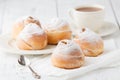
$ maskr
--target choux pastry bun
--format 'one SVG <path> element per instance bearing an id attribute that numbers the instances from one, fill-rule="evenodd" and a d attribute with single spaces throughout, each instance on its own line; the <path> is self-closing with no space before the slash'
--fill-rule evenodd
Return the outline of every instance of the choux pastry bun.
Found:
<path id="1" fill-rule="evenodd" d="M 34 23 L 38 25 L 40 28 L 41 26 L 39 20 L 31 16 L 26 16 L 28 17 L 25 17 L 16 21 L 13 25 L 12 34 L 12 38 L 15 39 L 16 39 L 16 38 L 21 31 L 22 31 L 25 26 L 26 25 L 30 23 Z"/>
<path id="2" fill-rule="evenodd" d="M 84 55 L 81 49 L 78 44 L 77 44 L 72 40 L 61 40 L 58 44 L 54 51 L 53 52 L 52 56 L 51 57 L 52 64 L 57 67 L 62 68 L 69 69 L 78 68 L 84 64 Z"/>
<path id="3" fill-rule="evenodd" d="M 83 29 L 79 31 L 75 37 L 75 39 L 74 39 L 76 43 L 78 43 L 82 49 L 84 54 L 86 55 L 84 56 L 94 57 L 100 55 L 103 51 L 104 50 L 104 46 L 102 38 L 98 35 L 92 31 L 86 28 L 81 28 Z"/>
<path id="4" fill-rule="evenodd" d="M 57 19 L 53 19 L 50 24 L 45 25 L 44 28 L 47 34 L 48 38 L 48 44 L 57 44 L 60 40 L 67 39 L 71 39 L 71 35 L 72 33 L 70 29 L 69 24 L 64 20 L 56 18 Z"/>
<path id="5" fill-rule="evenodd" d="M 19 49 L 24 50 L 39 50 L 45 48 L 47 45 L 47 36 L 44 30 L 40 28 L 37 24 L 33 23 L 30 23 L 24 26 L 26 27 L 21 31 L 16 40 L 16 44 Z"/>

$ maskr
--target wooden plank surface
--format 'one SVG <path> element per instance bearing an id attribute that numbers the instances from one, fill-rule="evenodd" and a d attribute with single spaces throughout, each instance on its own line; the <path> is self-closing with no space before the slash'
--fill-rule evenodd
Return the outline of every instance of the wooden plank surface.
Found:
<path id="1" fill-rule="evenodd" d="M 0 34 L 2 31 L 2 26 L 4 13 L 5 6 L 5 2 L 6 1 L 2 0 L 0 2 Z"/>
<path id="2" fill-rule="evenodd" d="M 120 9 L 119 11 L 120 7 L 120 1 L 118 0 L 109 0 L 110 3 L 113 8 L 112 8 L 114 12 L 115 17 L 118 22 L 120 28 Z"/>
<path id="3" fill-rule="evenodd" d="M 118 24 L 120 30 L 120 10 L 119 11 L 120 7 L 120 0 L 109 0 L 110 3 L 114 13 L 114 15 L 116 19 L 117 24 Z M 116 38 L 116 43 L 119 48 L 120 48 L 120 37 L 119 33 L 120 35 L 120 31 L 118 33 L 119 37 Z"/>
<path id="4" fill-rule="evenodd" d="M 12 27 L 13 22 L 18 18 L 23 17 L 21 16 L 31 15 L 35 16 L 40 19 L 41 23 L 47 22 L 52 18 L 57 16 L 56 13 L 56 7 L 55 0 L 48 0 L 50 1 L 46 0 L 5 0 L 5 6 L 6 4 L 5 8 L 5 12 L 3 18 L 3 33 L 5 33 L 10 32 L 10 31 Z"/>

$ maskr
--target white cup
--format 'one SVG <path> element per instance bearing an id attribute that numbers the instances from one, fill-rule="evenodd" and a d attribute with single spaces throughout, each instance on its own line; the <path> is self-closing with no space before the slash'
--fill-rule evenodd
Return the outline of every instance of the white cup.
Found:
<path id="1" fill-rule="evenodd" d="M 69 10 L 69 15 L 72 20 L 72 22 L 77 26 L 75 27 L 82 29 L 80 28 L 86 27 L 96 32 L 101 28 L 104 22 L 105 11 L 103 6 L 99 5 L 82 5 L 78 7 L 76 7 L 74 8 Z M 83 8 L 88 8 L 88 11 L 86 10 L 87 11 L 81 10 L 77 10 L 80 9 L 85 9 Z M 89 12 L 89 9 L 93 8 L 91 9 L 95 8 L 93 9 L 98 9 L 96 10 L 90 10 Z"/>

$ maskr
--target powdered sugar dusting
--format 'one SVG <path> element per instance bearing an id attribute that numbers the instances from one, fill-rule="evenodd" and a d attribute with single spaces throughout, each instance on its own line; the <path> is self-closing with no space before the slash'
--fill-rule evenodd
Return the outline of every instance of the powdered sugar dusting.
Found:
<path id="1" fill-rule="evenodd" d="M 81 52 L 82 54 L 82 51 L 79 46 L 80 45 L 76 44 L 73 40 L 61 40 L 58 44 L 54 51 L 53 50 L 53 54 L 57 54 L 58 53 L 63 54 L 61 53 L 66 54 L 70 54 L 72 52 L 77 50 Z"/>
<path id="2" fill-rule="evenodd" d="M 32 16 L 31 16 L 27 15 L 29 16 L 24 16 L 20 18 L 17 19 L 16 22 L 20 22 L 25 20 L 31 17 L 32 17 L 33 20 L 39 21 L 36 17 Z"/>
<path id="3" fill-rule="evenodd" d="M 55 30 L 59 29 L 65 25 L 68 25 L 67 21 L 63 20 L 64 19 L 55 18 L 51 20 L 50 25 L 51 26 L 46 26 L 46 29 L 49 30 Z"/>
<path id="4" fill-rule="evenodd" d="M 21 32 L 18 37 L 19 38 L 20 38 L 26 41 L 27 40 L 31 37 L 32 37 L 33 34 L 41 35 L 44 34 L 44 30 L 42 29 L 37 25 L 33 23 L 29 23 L 31 24 L 25 25 L 25 27 Z"/>
<path id="5" fill-rule="evenodd" d="M 100 36 L 95 33 L 87 28 L 86 27 L 84 31 L 80 30 L 79 30 L 77 34 L 79 38 L 79 40 L 85 40 L 85 41 L 95 44 L 93 43 L 100 41 L 98 40 L 102 40 Z"/>

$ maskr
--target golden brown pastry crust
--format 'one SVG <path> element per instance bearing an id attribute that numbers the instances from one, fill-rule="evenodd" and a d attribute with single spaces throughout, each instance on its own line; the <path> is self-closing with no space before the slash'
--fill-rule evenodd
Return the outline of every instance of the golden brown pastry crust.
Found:
<path id="1" fill-rule="evenodd" d="M 72 31 L 70 29 L 69 24 L 63 21 L 63 22 L 60 23 L 56 25 L 50 24 L 48 24 L 44 25 L 46 33 L 48 37 L 48 44 L 57 44 L 60 40 L 67 39 L 71 39 L 72 33 Z M 50 29 L 49 30 L 49 28 L 50 28 Z M 52 29 L 51 30 L 51 28 L 52 28 Z"/>
<path id="2" fill-rule="evenodd" d="M 79 45 L 82 49 L 84 54 L 86 55 L 84 56 L 94 57 L 100 55 L 104 50 L 104 45 L 103 41 L 101 37 L 95 33 L 92 32 L 92 35 L 90 31 L 88 35 L 88 33 L 86 34 L 84 34 L 84 32 L 85 31 L 89 31 L 83 28 L 82 32 L 83 30 L 83 32 L 79 33 L 80 34 L 82 35 L 76 35 L 74 39 L 75 42 L 79 44 Z M 82 34 L 83 33 L 83 36 Z"/>
<path id="3" fill-rule="evenodd" d="M 51 61 L 52 59 L 52 64 L 57 67 L 68 69 L 72 69 L 81 67 L 84 63 L 84 55 L 72 57 L 75 55 L 72 56 L 62 55 L 60 52 L 59 55 L 52 55 Z M 79 53 L 78 52 L 78 54 L 79 54 Z"/>
<path id="4" fill-rule="evenodd" d="M 82 49 L 84 54 L 86 55 L 84 56 L 95 57 L 101 54 L 102 54 L 103 50 L 104 52 L 104 48 L 103 41 L 102 40 L 98 40 L 100 41 L 95 44 L 97 45 L 94 45 L 88 42 L 79 40 L 80 39 L 75 39 L 76 43 L 78 43 Z"/>
<path id="5" fill-rule="evenodd" d="M 16 40 L 16 45 L 17 45 L 19 49 L 26 50 L 39 50 L 45 48 L 47 45 L 47 35 L 45 34 L 41 35 L 34 35 L 26 41 L 23 40 L 19 38 Z"/>
<path id="6" fill-rule="evenodd" d="M 27 17 L 23 22 L 24 22 L 24 25 L 26 25 L 30 23 L 34 23 L 41 27 L 41 25 L 39 21 L 39 20 L 36 19 L 31 16 Z"/>
<path id="7" fill-rule="evenodd" d="M 71 36 L 72 32 L 70 31 L 47 31 L 46 34 L 47 32 L 48 40 L 48 44 L 57 44 L 60 40 L 67 39 L 71 39 Z"/>
<path id="8" fill-rule="evenodd" d="M 84 64 L 84 54 L 81 52 L 82 51 L 77 48 L 74 48 L 73 51 L 71 47 L 71 50 L 67 51 L 68 52 L 64 51 L 66 52 L 62 51 L 62 49 L 60 48 L 56 50 L 58 50 L 58 51 L 53 53 L 51 57 L 52 64 L 57 67 L 62 68 L 69 69 L 78 68 Z M 66 48 L 67 47 L 63 48 L 66 49 Z M 62 44 L 61 46 L 63 46 Z"/>
<path id="9" fill-rule="evenodd" d="M 13 24 L 12 34 L 12 38 L 15 39 L 16 39 L 20 32 L 23 30 L 24 26 L 30 23 L 34 23 L 38 25 L 40 28 L 41 26 L 41 25 L 39 21 L 30 16 L 26 17 L 25 19 L 18 21 Z"/>

